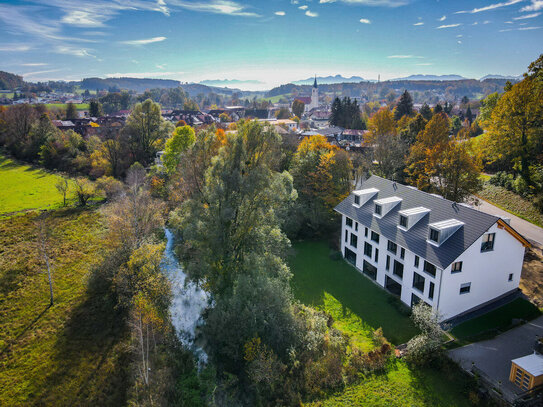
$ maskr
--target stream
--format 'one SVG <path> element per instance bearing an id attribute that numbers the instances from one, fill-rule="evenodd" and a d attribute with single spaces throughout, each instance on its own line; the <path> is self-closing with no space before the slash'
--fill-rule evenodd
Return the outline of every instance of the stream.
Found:
<path id="1" fill-rule="evenodd" d="M 172 302 L 170 308 L 170 312 L 173 326 L 176 330 L 177 335 L 185 347 L 191 350 L 198 359 L 199 364 L 205 364 L 207 360 L 207 355 L 199 342 L 197 333 L 198 327 L 202 321 L 201 317 L 203 310 L 207 307 L 209 298 L 208 293 L 192 282 L 185 283 L 186 275 L 178 261 L 175 255 L 174 248 L 174 235 L 169 229 L 165 228 L 165 234 L 167 242 L 163 260 L 163 268 L 171 283 L 172 295 Z"/>

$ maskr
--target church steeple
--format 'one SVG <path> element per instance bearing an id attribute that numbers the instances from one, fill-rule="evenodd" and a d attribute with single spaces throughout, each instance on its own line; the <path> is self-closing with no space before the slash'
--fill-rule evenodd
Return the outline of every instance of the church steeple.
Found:
<path id="1" fill-rule="evenodd" d="M 315 78 L 313 87 L 315 88 L 319 87 L 317 85 L 317 79 L 315 74 Z"/>

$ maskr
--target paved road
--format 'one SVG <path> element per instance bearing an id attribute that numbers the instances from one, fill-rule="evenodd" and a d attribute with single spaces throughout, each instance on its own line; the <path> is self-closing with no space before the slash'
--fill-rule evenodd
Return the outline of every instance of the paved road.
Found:
<path id="1" fill-rule="evenodd" d="M 448 352 L 450 357 L 455 360 L 466 370 L 471 370 L 473 365 L 480 370 L 495 383 L 501 382 L 500 386 L 505 395 L 513 398 L 522 391 L 509 382 L 509 374 L 512 360 L 532 353 L 534 348 L 535 342 L 538 337 L 543 337 L 543 315 L 519 327 L 510 330 L 505 333 L 500 335 L 493 339 L 471 344 L 460 348 L 454 349 Z"/>
<path id="2" fill-rule="evenodd" d="M 503 218 L 511 218 L 511 226 L 518 232 L 533 243 L 536 243 L 543 248 L 543 228 L 537 226 L 504 210 L 501 209 L 479 198 L 480 205 L 476 208 L 483 212 Z"/>

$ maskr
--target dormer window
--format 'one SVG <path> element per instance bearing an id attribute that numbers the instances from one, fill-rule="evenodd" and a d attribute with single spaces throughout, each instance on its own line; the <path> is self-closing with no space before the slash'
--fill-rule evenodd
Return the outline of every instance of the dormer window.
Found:
<path id="1" fill-rule="evenodd" d="M 400 219 L 399 224 L 400 226 L 407 229 L 408 222 L 408 218 L 406 216 L 402 215 L 400 215 Z"/>
<path id="2" fill-rule="evenodd" d="M 380 219 L 384 217 L 397 205 L 403 200 L 396 196 L 385 198 L 382 199 L 374 200 L 375 209 L 374 210 L 374 216 Z"/>
<path id="3" fill-rule="evenodd" d="M 432 228 L 430 228 L 429 236 L 429 240 L 436 243 L 439 243 L 439 231 L 436 230 Z"/>
<path id="4" fill-rule="evenodd" d="M 430 213 L 430 209 L 424 207 L 418 206 L 420 207 L 416 207 L 407 209 L 399 211 L 400 216 L 399 221 L 398 228 L 404 231 L 407 231 L 420 221 L 423 218 Z"/>
<path id="5" fill-rule="evenodd" d="M 352 205 L 358 208 L 362 207 L 365 204 L 376 195 L 379 191 L 378 189 L 372 188 L 366 188 L 368 189 L 357 190 L 352 192 L 354 199 Z"/>
<path id="6" fill-rule="evenodd" d="M 379 215 L 380 217 L 382 213 L 382 209 L 381 205 L 377 204 L 375 206 L 375 214 Z"/>
<path id="7" fill-rule="evenodd" d="M 360 206 L 360 196 L 356 195 L 354 197 L 354 201 L 356 205 Z"/>

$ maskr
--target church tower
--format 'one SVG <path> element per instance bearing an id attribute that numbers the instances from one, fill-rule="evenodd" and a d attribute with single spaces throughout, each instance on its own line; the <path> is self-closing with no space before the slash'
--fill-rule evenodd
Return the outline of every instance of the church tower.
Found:
<path id="1" fill-rule="evenodd" d="M 309 111 L 310 110 L 314 108 L 318 108 L 319 104 L 319 101 L 318 88 L 316 76 L 315 75 L 315 79 L 314 84 L 312 90 L 311 99 L 311 103 L 309 107 Z"/>

